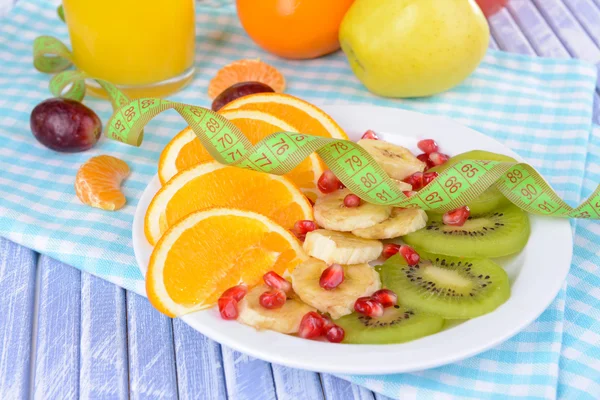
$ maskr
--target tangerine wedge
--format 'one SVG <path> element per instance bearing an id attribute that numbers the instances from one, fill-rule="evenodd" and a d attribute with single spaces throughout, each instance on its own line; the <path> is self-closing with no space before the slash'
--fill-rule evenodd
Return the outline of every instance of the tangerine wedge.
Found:
<path id="1" fill-rule="evenodd" d="M 215 77 L 209 82 L 208 89 L 208 96 L 213 99 L 226 89 L 237 83 L 249 81 L 257 81 L 265 84 L 269 86 L 276 92 L 283 92 L 285 89 L 285 79 L 281 73 L 276 68 L 257 59 L 246 59 L 233 62 L 227 65 L 218 71 Z"/>
<path id="2" fill-rule="evenodd" d="M 76 175 L 75 184 L 75 189 L 77 197 L 85 204 L 105 210 L 113 211 L 122 208 L 126 202 L 126 198 L 120 189 L 121 182 L 129 175 L 130 170 L 127 164 L 123 161 L 117 158 L 106 155 L 100 155 L 92 158 L 83 164 L 79 169 Z"/>
<path id="3" fill-rule="evenodd" d="M 188 127 L 174 137 L 166 146 L 160 156 L 158 168 L 159 179 L 163 185 L 179 172 L 197 164 L 213 159 L 197 138 L 192 130 Z M 299 132 L 297 128 L 282 119 L 265 112 L 248 110 L 233 110 L 218 112 L 228 119 L 241 130 L 244 135 L 254 144 L 272 133 L 283 131 Z M 314 152 L 300 164 L 286 175 L 292 182 L 301 189 L 304 194 L 314 201 L 318 195 L 317 182 L 324 170 L 325 165 Z"/>
<path id="4" fill-rule="evenodd" d="M 149 242 L 154 245 L 166 230 L 179 220 L 192 212 L 213 207 L 231 207 L 256 212 L 271 218 L 286 229 L 291 229 L 297 220 L 313 220 L 312 207 L 308 200 L 296 186 L 286 177 L 258 172 L 240 168 L 225 166 L 215 161 L 211 161 L 194 166 L 179 173 L 157 192 L 147 210 L 145 217 L 145 233 Z"/>
<path id="5" fill-rule="evenodd" d="M 171 317 L 178 316 L 214 306 L 220 295 L 228 288 L 241 283 L 251 286 L 258 284 L 264 274 L 272 270 L 282 275 L 289 273 L 298 265 L 307 259 L 301 244 L 292 233 L 265 216 L 253 212 L 224 208 L 215 208 L 190 214 L 171 227 L 161 238 L 152 252 L 146 277 L 146 288 L 149 300 L 159 311 Z"/>

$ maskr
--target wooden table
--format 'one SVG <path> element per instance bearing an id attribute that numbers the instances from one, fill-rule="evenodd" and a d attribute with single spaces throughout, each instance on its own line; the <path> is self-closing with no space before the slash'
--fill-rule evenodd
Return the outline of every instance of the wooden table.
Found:
<path id="1" fill-rule="evenodd" d="M 0 238 L 0 399 L 42 398 L 53 399 L 92 398 L 118 399 L 125 398 L 170 398 L 290 399 L 364 400 L 386 398 L 330 375 L 308 372 L 275 365 L 251 358 L 209 340 L 180 321 L 167 318 L 153 309 L 146 299 L 66 265 Z M 549 57 L 580 58 L 596 63 L 600 63 L 600 0 L 512 0 L 508 8 L 490 18 L 492 36 L 491 47 L 511 52 Z M 600 99 L 597 90 L 594 121 L 600 123 Z M 0 0 L 0 13 L 9 7 L 10 0 Z"/>

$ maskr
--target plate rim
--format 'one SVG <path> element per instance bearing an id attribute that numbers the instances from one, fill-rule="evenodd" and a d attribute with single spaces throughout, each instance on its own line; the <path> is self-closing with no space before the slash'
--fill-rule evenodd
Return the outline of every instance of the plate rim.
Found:
<path id="1" fill-rule="evenodd" d="M 507 329 L 504 333 L 481 345 L 451 352 L 447 355 L 426 361 L 418 362 L 413 361 L 408 366 L 401 363 L 382 364 L 381 366 L 371 366 L 367 369 L 345 363 L 332 365 L 328 363 L 315 364 L 308 362 L 303 357 L 299 360 L 291 359 L 282 353 L 273 352 L 266 354 L 259 349 L 220 334 L 220 329 L 225 325 L 215 322 L 217 327 L 200 323 L 197 317 L 201 314 L 217 313 L 212 309 L 206 310 L 180 317 L 179 318 L 194 329 L 221 344 L 256 358 L 285 366 L 318 372 L 344 374 L 359 374 L 364 375 L 406 373 L 442 366 L 477 355 L 506 341 L 520 332 L 533 322 L 547 309 L 557 296 L 570 268 L 573 249 L 573 238 L 568 220 L 561 220 L 529 214 L 536 221 L 550 220 L 563 225 L 558 228 L 566 245 L 561 255 L 565 258 L 557 264 L 567 263 L 560 270 L 564 271 L 552 293 L 545 302 L 544 307 L 530 314 L 528 318 L 523 319 L 514 327 Z M 326 113 L 349 112 L 353 109 L 358 110 L 363 114 L 393 113 L 404 114 L 417 119 L 439 120 L 443 124 L 451 124 L 457 129 L 469 131 L 470 135 L 478 136 L 485 141 L 489 141 L 502 148 L 504 152 L 521 161 L 525 160 L 508 147 L 494 139 L 445 116 L 433 115 L 397 108 L 366 105 L 319 105 Z M 144 190 L 137 204 L 132 225 L 132 239 L 136 261 L 143 275 L 145 275 L 139 240 L 146 241 L 143 229 L 144 216 L 149 202 L 160 186 L 158 176 L 154 175 Z M 436 334 L 407 343 L 384 345 L 362 345 L 340 344 L 335 345 L 302 339 L 273 332 L 260 332 L 268 335 L 283 336 L 300 341 L 306 346 L 311 347 L 316 351 L 322 350 L 323 345 L 349 349 L 349 351 L 356 347 L 378 350 L 421 342 L 425 343 Z M 467 321 L 463 325 L 475 320 L 480 320 L 499 311 L 495 310 L 489 314 Z M 250 329 L 257 332 L 252 328 L 239 324 L 238 329 Z"/>

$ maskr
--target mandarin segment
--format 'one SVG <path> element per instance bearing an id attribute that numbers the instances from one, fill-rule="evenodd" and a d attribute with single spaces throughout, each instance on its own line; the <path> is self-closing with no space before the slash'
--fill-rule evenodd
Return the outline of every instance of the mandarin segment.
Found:
<path id="1" fill-rule="evenodd" d="M 276 68 L 257 59 L 243 59 L 231 63 L 219 70 L 214 78 L 209 82 L 208 89 L 208 95 L 212 100 L 222 92 L 233 85 L 242 82 L 255 81 L 263 83 L 269 86 L 276 92 L 283 92 L 285 89 L 285 78 Z"/>
<path id="2" fill-rule="evenodd" d="M 126 198 L 120 189 L 121 182 L 129 175 L 130 170 L 127 164 L 123 161 L 117 158 L 106 155 L 100 155 L 92 158 L 83 164 L 78 170 L 75 181 L 75 193 L 82 203 L 105 210 L 113 211 L 122 208 L 126 202 Z"/>
<path id="3" fill-rule="evenodd" d="M 243 283 L 252 286 L 259 283 L 263 275 L 274 268 L 284 273 L 289 273 L 307 258 L 302 249 L 300 242 L 287 230 L 268 218 L 257 213 L 233 209 L 215 208 L 190 214 L 169 229 L 158 242 L 152 253 L 146 278 L 146 287 L 149 300 L 160 311 L 170 316 L 177 316 L 214 306 L 218 298 L 226 289 L 239 283 Z"/>

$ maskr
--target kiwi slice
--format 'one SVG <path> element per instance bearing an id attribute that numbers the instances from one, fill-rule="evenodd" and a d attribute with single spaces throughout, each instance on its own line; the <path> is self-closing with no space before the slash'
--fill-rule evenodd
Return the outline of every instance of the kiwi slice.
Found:
<path id="1" fill-rule="evenodd" d="M 343 328 L 345 333 L 344 343 L 363 344 L 381 344 L 402 343 L 435 333 L 440 331 L 443 327 L 444 319 L 436 315 L 432 315 L 401 306 L 397 306 L 386 308 L 382 317 L 372 318 L 356 313 L 344 316 L 334 322 Z"/>
<path id="2" fill-rule="evenodd" d="M 510 297 L 510 287 L 507 273 L 499 265 L 488 259 L 464 258 L 430 254 L 420 251 L 421 259 L 418 265 L 408 266 L 402 257 L 396 256 L 389 259 L 379 267 L 382 281 L 388 288 L 396 293 L 400 303 L 415 310 L 438 315 L 447 319 L 463 319 L 476 317 L 492 311 L 505 302 Z"/>
<path id="3" fill-rule="evenodd" d="M 529 219 L 526 213 L 514 205 L 510 204 L 507 206 L 487 213 L 469 217 L 463 226 L 454 226 L 444 225 L 440 214 L 431 214 L 426 227 L 402 237 L 403 241 L 410 245 L 432 253 L 463 257 L 469 257 L 494 258 L 509 255 L 520 252 L 526 246 L 530 232 L 530 226 Z"/>
<path id="4" fill-rule="evenodd" d="M 478 198 L 467 204 L 473 215 L 483 214 L 497 209 L 510 203 L 508 199 L 494 186 L 492 186 L 482 193 Z M 517 162 L 514 158 L 504 155 L 481 150 L 473 150 L 452 157 L 444 164 L 435 167 L 428 170 L 440 173 L 446 170 L 458 162 L 464 160 L 487 160 L 505 162 Z"/>

